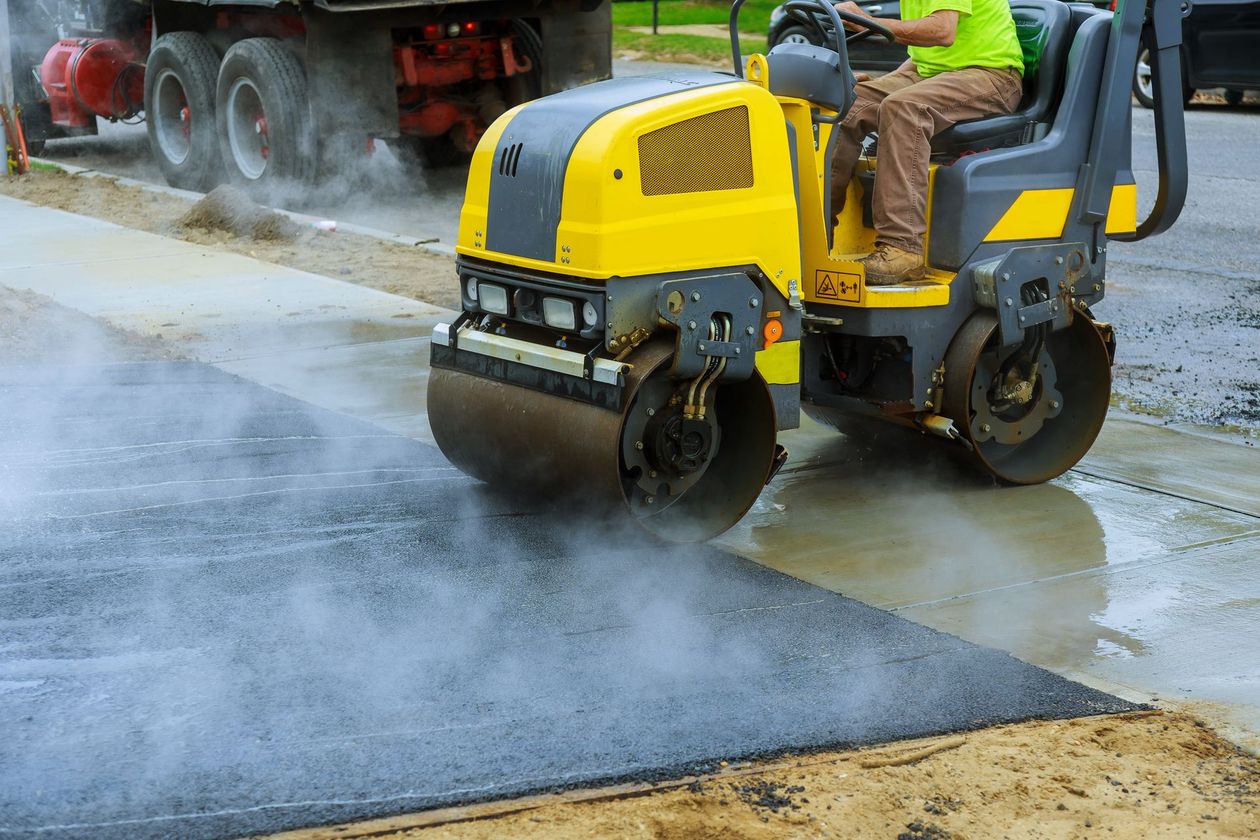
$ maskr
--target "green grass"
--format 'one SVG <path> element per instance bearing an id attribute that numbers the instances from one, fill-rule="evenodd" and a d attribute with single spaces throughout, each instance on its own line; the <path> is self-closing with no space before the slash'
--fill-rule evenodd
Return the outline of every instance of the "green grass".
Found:
<path id="1" fill-rule="evenodd" d="M 641 54 L 645 59 L 668 62 L 696 63 L 726 67 L 731 63 L 730 39 L 686 34 L 662 34 L 656 35 L 634 32 L 624 27 L 615 27 L 613 34 L 614 53 L 633 51 Z M 765 51 L 765 40 L 741 39 L 741 51 L 746 55 Z"/>
<path id="2" fill-rule="evenodd" d="M 34 171 L 62 171 L 59 165 L 32 160 L 29 167 Z"/>
<path id="3" fill-rule="evenodd" d="M 632 2 L 622 0 L 613 4 L 613 43 L 615 51 L 633 51 L 650 60 L 699 63 L 725 67 L 730 61 L 730 47 L 728 38 L 678 33 L 651 34 L 629 31 L 628 26 L 651 26 L 652 3 L 647 0 Z M 661 0 L 658 24 L 663 27 L 676 25 L 705 24 L 727 25 L 729 18 L 729 3 L 712 0 Z M 747 0 L 740 14 L 740 29 L 746 35 L 761 35 L 767 31 L 770 12 L 782 0 Z M 763 37 L 741 38 L 741 49 L 746 54 L 766 51 L 766 41 Z"/>
<path id="4" fill-rule="evenodd" d="M 659 24 L 663 26 L 691 24 L 726 24 L 729 19 L 730 3 L 707 0 L 662 0 L 659 4 Z M 763 33 L 767 32 L 771 10 L 785 0 L 747 0 L 740 13 L 740 30 L 745 33 Z M 620 26 L 650 26 L 652 21 L 652 3 L 648 0 L 633 2 L 620 1 L 612 3 L 613 24 Z"/>

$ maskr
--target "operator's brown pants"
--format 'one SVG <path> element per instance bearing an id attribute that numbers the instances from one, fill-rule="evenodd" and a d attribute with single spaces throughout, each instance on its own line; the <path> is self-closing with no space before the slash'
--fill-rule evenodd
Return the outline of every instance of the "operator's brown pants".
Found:
<path id="1" fill-rule="evenodd" d="M 879 242 L 921 255 L 926 227 L 926 201 L 931 137 L 958 122 L 1013 111 L 1022 97 L 1022 79 L 1016 71 L 974 67 L 922 78 L 911 65 L 876 79 L 857 84 L 856 101 L 842 122 L 832 169 L 837 212 L 861 151 L 861 142 L 872 130 L 878 130 L 878 165 L 872 215 Z"/>

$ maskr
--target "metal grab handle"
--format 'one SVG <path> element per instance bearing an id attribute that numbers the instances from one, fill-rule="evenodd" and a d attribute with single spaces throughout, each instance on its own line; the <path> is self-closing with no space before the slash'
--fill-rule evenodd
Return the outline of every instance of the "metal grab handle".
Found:
<path id="1" fill-rule="evenodd" d="M 1180 66 L 1182 0 L 1148 0 L 1128 0 L 1119 0 L 1112 22 L 1088 157 L 1078 175 L 1074 212 L 1079 223 L 1093 227 L 1096 243 L 1090 258 L 1097 259 L 1117 171 L 1121 164 L 1122 141 L 1112 128 L 1123 118 L 1122 113 L 1131 109 L 1131 87 L 1142 31 L 1149 10 L 1154 93 L 1157 152 L 1160 182 L 1156 203 L 1151 213 L 1131 235 L 1113 235 L 1117 240 L 1136 241 L 1168 229 L 1176 220 L 1184 205 L 1188 176 Z"/>
<path id="2" fill-rule="evenodd" d="M 729 20 L 729 29 L 734 65 L 735 77 L 744 78 L 742 57 L 737 23 L 739 12 L 746 0 L 733 0 Z"/>
<path id="3" fill-rule="evenodd" d="M 1174 224 L 1184 206 L 1188 185 L 1188 168 L 1182 87 L 1181 54 L 1181 14 L 1172 1 L 1164 0 L 1158 3 L 1150 31 L 1153 41 L 1148 47 L 1151 55 L 1152 80 L 1155 103 L 1154 115 L 1159 182 L 1156 200 L 1151 212 L 1132 235 L 1117 237 L 1129 241 L 1135 241 L 1164 232 Z"/>

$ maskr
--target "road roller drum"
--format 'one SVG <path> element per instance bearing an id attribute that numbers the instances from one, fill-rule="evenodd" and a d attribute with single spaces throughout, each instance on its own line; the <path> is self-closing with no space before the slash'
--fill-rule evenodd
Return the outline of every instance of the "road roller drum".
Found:
<path id="1" fill-rule="evenodd" d="M 657 535 L 675 541 L 702 541 L 731 527 L 755 501 L 770 474 L 776 451 L 774 405 L 760 376 L 712 388 L 704 419 L 684 418 L 684 395 L 692 383 L 669 378 L 672 345 L 658 340 L 639 348 L 625 360 L 622 406 L 615 408 L 509 384 L 456 369 L 434 366 L 429 383 L 428 411 L 435 440 L 450 460 L 464 472 L 510 492 L 548 497 L 596 515 L 629 509 L 635 521 Z M 690 439 L 700 429 L 701 445 Z"/>

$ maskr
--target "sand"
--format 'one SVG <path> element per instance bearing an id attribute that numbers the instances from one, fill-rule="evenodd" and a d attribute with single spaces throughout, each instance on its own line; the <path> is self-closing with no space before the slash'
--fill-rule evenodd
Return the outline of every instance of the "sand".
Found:
<path id="1" fill-rule="evenodd" d="M 85 314 L 58 304 L 46 296 L 23 290 L 13 290 L 0 285 L 0 364 L 93 364 L 114 362 L 168 360 L 182 358 L 173 348 L 158 337 L 144 336 L 106 324 Z"/>
<path id="2" fill-rule="evenodd" d="M 458 819 L 476 813 L 478 807 L 287 834 L 287 838 L 376 837 L 413 840 L 515 838 L 530 840 L 581 838 L 887 838 L 891 840 L 978 840 L 982 838 L 1103 838 L 1123 840 L 1162 838 L 1235 838 L 1260 836 L 1260 760 L 1219 737 L 1211 728 L 1187 714 L 1154 712 L 999 727 L 962 735 L 907 742 L 860 751 L 802 756 L 764 765 L 728 768 L 727 775 L 683 782 L 669 791 L 576 794 L 602 798 L 570 803 L 555 797 L 528 800 L 525 810 L 422 828 L 423 821 Z M 480 807 L 484 812 L 522 807 L 506 803 Z"/>

